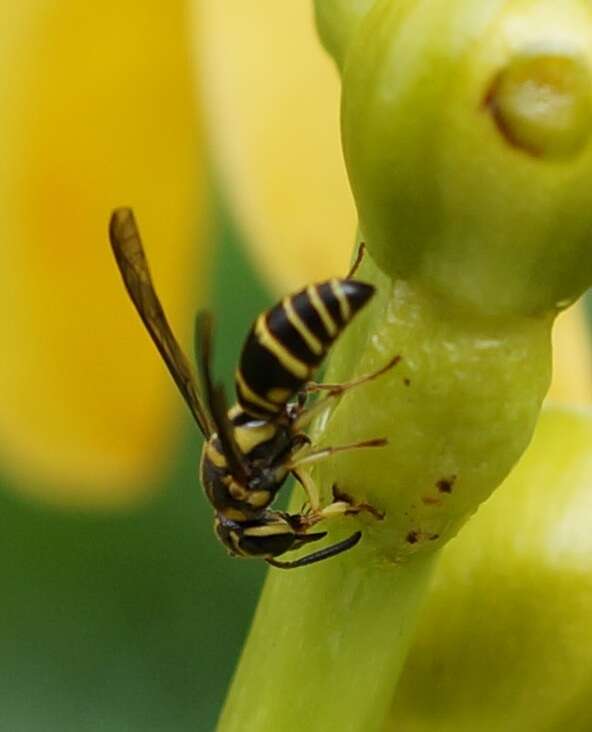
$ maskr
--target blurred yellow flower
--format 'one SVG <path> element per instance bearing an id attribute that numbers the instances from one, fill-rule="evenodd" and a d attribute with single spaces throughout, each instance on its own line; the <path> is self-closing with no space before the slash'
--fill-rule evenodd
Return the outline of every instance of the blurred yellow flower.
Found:
<path id="1" fill-rule="evenodd" d="M 347 271 L 355 235 L 356 216 L 343 162 L 339 132 L 339 104 L 340 84 L 335 68 L 319 44 L 314 27 L 312 3 L 267 0 L 251 3 L 223 0 L 212 2 L 196 1 L 196 57 L 205 96 L 205 113 L 213 156 L 226 192 L 244 228 L 254 262 L 277 293 L 284 293 L 309 281 Z"/>
<path id="2" fill-rule="evenodd" d="M 73 505 L 109 505 L 126 503 L 148 487 L 146 479 L 170 445 L 171 424 L 181 407 L 123 291 L 107 244 L 106 227 L 112 207 L 132 204 L 138 213 L 170 317 L 188 330 L 194 303 L 189 302 L 196 283 L 186 272 L 201 267 L 201 252 L 196 249 L 203 213 L 201 138 L 192 102 L 193 92 L 185 33 L 184 3 L 128 0 L 86 4 L 68 0 L 53 3 L 9 3 L 0 33 L 2 61 L 2 170 L 0 177 L 3 212 L 0 227 L 3 242 L 0 293 L 3 321 L 3 353 L 0 362 L 0 440 L 3 466 L 24 490 Z"/>
<path id="3" fill-rule="evenodd" d="M 590 336 L 584 308 L 581 304 L 564 311 L 559 317 L 554 328 L 553 341 L 553 352 L 554 356 L 552 384 L 548 396 L 549 401 L 567 404 L 592 404 L 592 353 L 590 347 Z"/>

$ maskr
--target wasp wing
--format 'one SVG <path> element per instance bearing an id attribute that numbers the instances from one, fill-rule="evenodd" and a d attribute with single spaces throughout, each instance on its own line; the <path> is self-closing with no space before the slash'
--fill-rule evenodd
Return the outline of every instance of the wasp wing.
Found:
<path id="1" fill-rule="evenodd" d="M 201 310 L 196 317 L 195 326 L 195 356 L 201 385 L 229 468 L 234 478 L 245 483 L 248 479 L 248 471 L 242 454 L 234 437 L 233 427 L 228 417 L 228 407 L 222 385 L 213 383 L 211 372 L 212 344 L 212 337 L 213 325 L 211 313 Z"/>
<path id="2" fill-rule="evenodd" d="M 109 229 L 110 240 L 117 264 L 130 297 L 134 305 L 203 434 L 208 439 L 213 432 L 211 419 L 199 395 L 189 363 L 173 334 L 153 285 L 147 260 L 132 210 L 128 208 L 115 209 L 111 217 Z"/>
<path id="3" fill-rule="evenodd" d="M 209 311 L 203 310 L 199 310 L 196 316 L 194 324 L 194 358 L 197 369 L 198 381 L 201 391 L 205 395 L 205 399 L 209 409 L 213 391 L 213 383 L 211 366 L 213 349 L 212 350 L 213 319 L 212 315 Z"/>

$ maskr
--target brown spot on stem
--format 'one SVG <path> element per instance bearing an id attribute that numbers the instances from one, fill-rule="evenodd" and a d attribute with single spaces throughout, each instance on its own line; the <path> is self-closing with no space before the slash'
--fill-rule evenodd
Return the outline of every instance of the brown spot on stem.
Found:
<path id="1" fill-rule="evenodd" d="M 437 497 L 433 496 L 425 496 L 423 497 L 422 498 L 422 502 L 426 505 L 439 505 L 441 504 L 441 500 Z"/>
<path id="2" fill-rule="evenodd" d="M 456 481 L 456 476 L 453 476 L 449 478 L 444 478 L 438 481 L 436 485 L 440 493 L 449 494 L 453 493 L 453 488 Z"/>
<path id="3" fill-rule="evenodd" d="M 419 532 L 417 531 L 412 531 L 407 534 L 406 541 L 410 544 L 416 544 L 419 540 Z"/>
<path id="4" fill-rule="evenodd" d="M 404 378 L 403 381 L 404 385 L 408 387 L 411 385 L 411 380 L 408 378 Z"/>

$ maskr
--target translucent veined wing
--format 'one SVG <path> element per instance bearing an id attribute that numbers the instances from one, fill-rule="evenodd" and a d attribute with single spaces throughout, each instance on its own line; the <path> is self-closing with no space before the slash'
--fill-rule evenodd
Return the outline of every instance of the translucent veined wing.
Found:
<path id="1" fill-rule="evenodd" d="M 213 383 L 211 372 L 212 338 L 213 325 L 211 313 L 201 310 L 196 317 L 195 326 L 195 356 L 201 385 L 230 471 L 235 478 L 244 483 L 248 480 L 248 470 L 234 438 L 233 427 L 227 415 L 228 407 L 222 385 Z"/>
<path id="2" fill-rule="evenodd" d="M 119 208 L 114 211 L 110 219 L 109 234 L 112 248 L 126 288 L 142 320 L 204 436 L 208 439 L 214 431 L 211 418 L 199 394 L 189 363 L 172 332 L 153 284 L 147 260 L 132 210 L 128 208 Z"/>

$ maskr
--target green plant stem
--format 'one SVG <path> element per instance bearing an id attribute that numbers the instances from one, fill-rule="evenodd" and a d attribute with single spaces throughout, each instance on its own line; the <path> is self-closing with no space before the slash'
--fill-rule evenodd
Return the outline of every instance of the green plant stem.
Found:
<path id="1" fill-rule="evenodd" d="M 408 648 L 436 552 L 507 475 L 529 441 L 549 382 L 551 316 L 532 318 L 481 318 L 457 309 L 412 283 L 390 280 L 367 255 L 356 277 L 376 284 L 377 293 L 366 312 L 349 327 L 332 354 L 326 381 L 337 382 L 377 369 L 398 352 L 402 362 L 382 377 L 347 394 L 325 419 L 318 419 L 313 436 L 315 444 L 335 445 L 372 437 L 388 437 L 387 447 L 341 453 L 319 464 L 312 473 L 322 491 L 323 503 L 329 503 L 333 482 L 356 499 L 368 502 L 387 514 L 382 522 L 366 514 L 326 522 L 333 542 L 363 526 L 364 539 L 352 551 L 316 566 L 290 571 L 272 569 L 219 728 L 219 732 L 262 732 L 285 730 L 373 732 L 380 729 Z M 291 510 L 298 510 L 304 497 L 297 490 Z"/>
<path id="2" fill-rule="evenodd" d="M 396 684 L 436 553 L 506 477 L 530 441 L 550 379 L 550 333 L 555 314 L 588 287 L 591 279 L 590 208 L 586 195 L 592 157 L 585 152 L 589 133 L 589 15 L 584 2 L 449 0 L 317 0 L 317 21 L 323 40 L 343 72 L 342 130 L 345 158 L 368 252 L 356 277 L 377 286 L 376 297 L 347 330 L 331 354 L 326 381 L 337 384 L 378 369 L 398 353 L 402 362 L 379 379 L 351 391 L 315 425 L 314 444 L 333 446 L 380 437 L 389 439 L 386 448 L 341 452 L 310 470 L 327 505 L 333 485 L 385 512 L 384 522 L 365 515 L 332 521 L 329 540 L 341 539 L 362 526 L 364 539 L 351 552 L 320 565 L 287 573 L 272 570 L 220 726 L 220 732 L 323 731 L 378 732 Z M 553 91 L 543 118 L 534 88 Z M 549 162 L 561 152 L 562 166 Z"/>
<path id="3" fill-rule="evenodd" d="M 233 682 L 228 701 L 219 725 L 219 732 L 299 732 L 332 731 L 349 732 L 380 729 L 389 709 L 393 690 L 392 683 L 401 670 L 433 563 L 433 554 L 406 565 L 364 564 L 351 553 L 304 571 L 286 572 L 271 570 L 239 668 Z"/>

